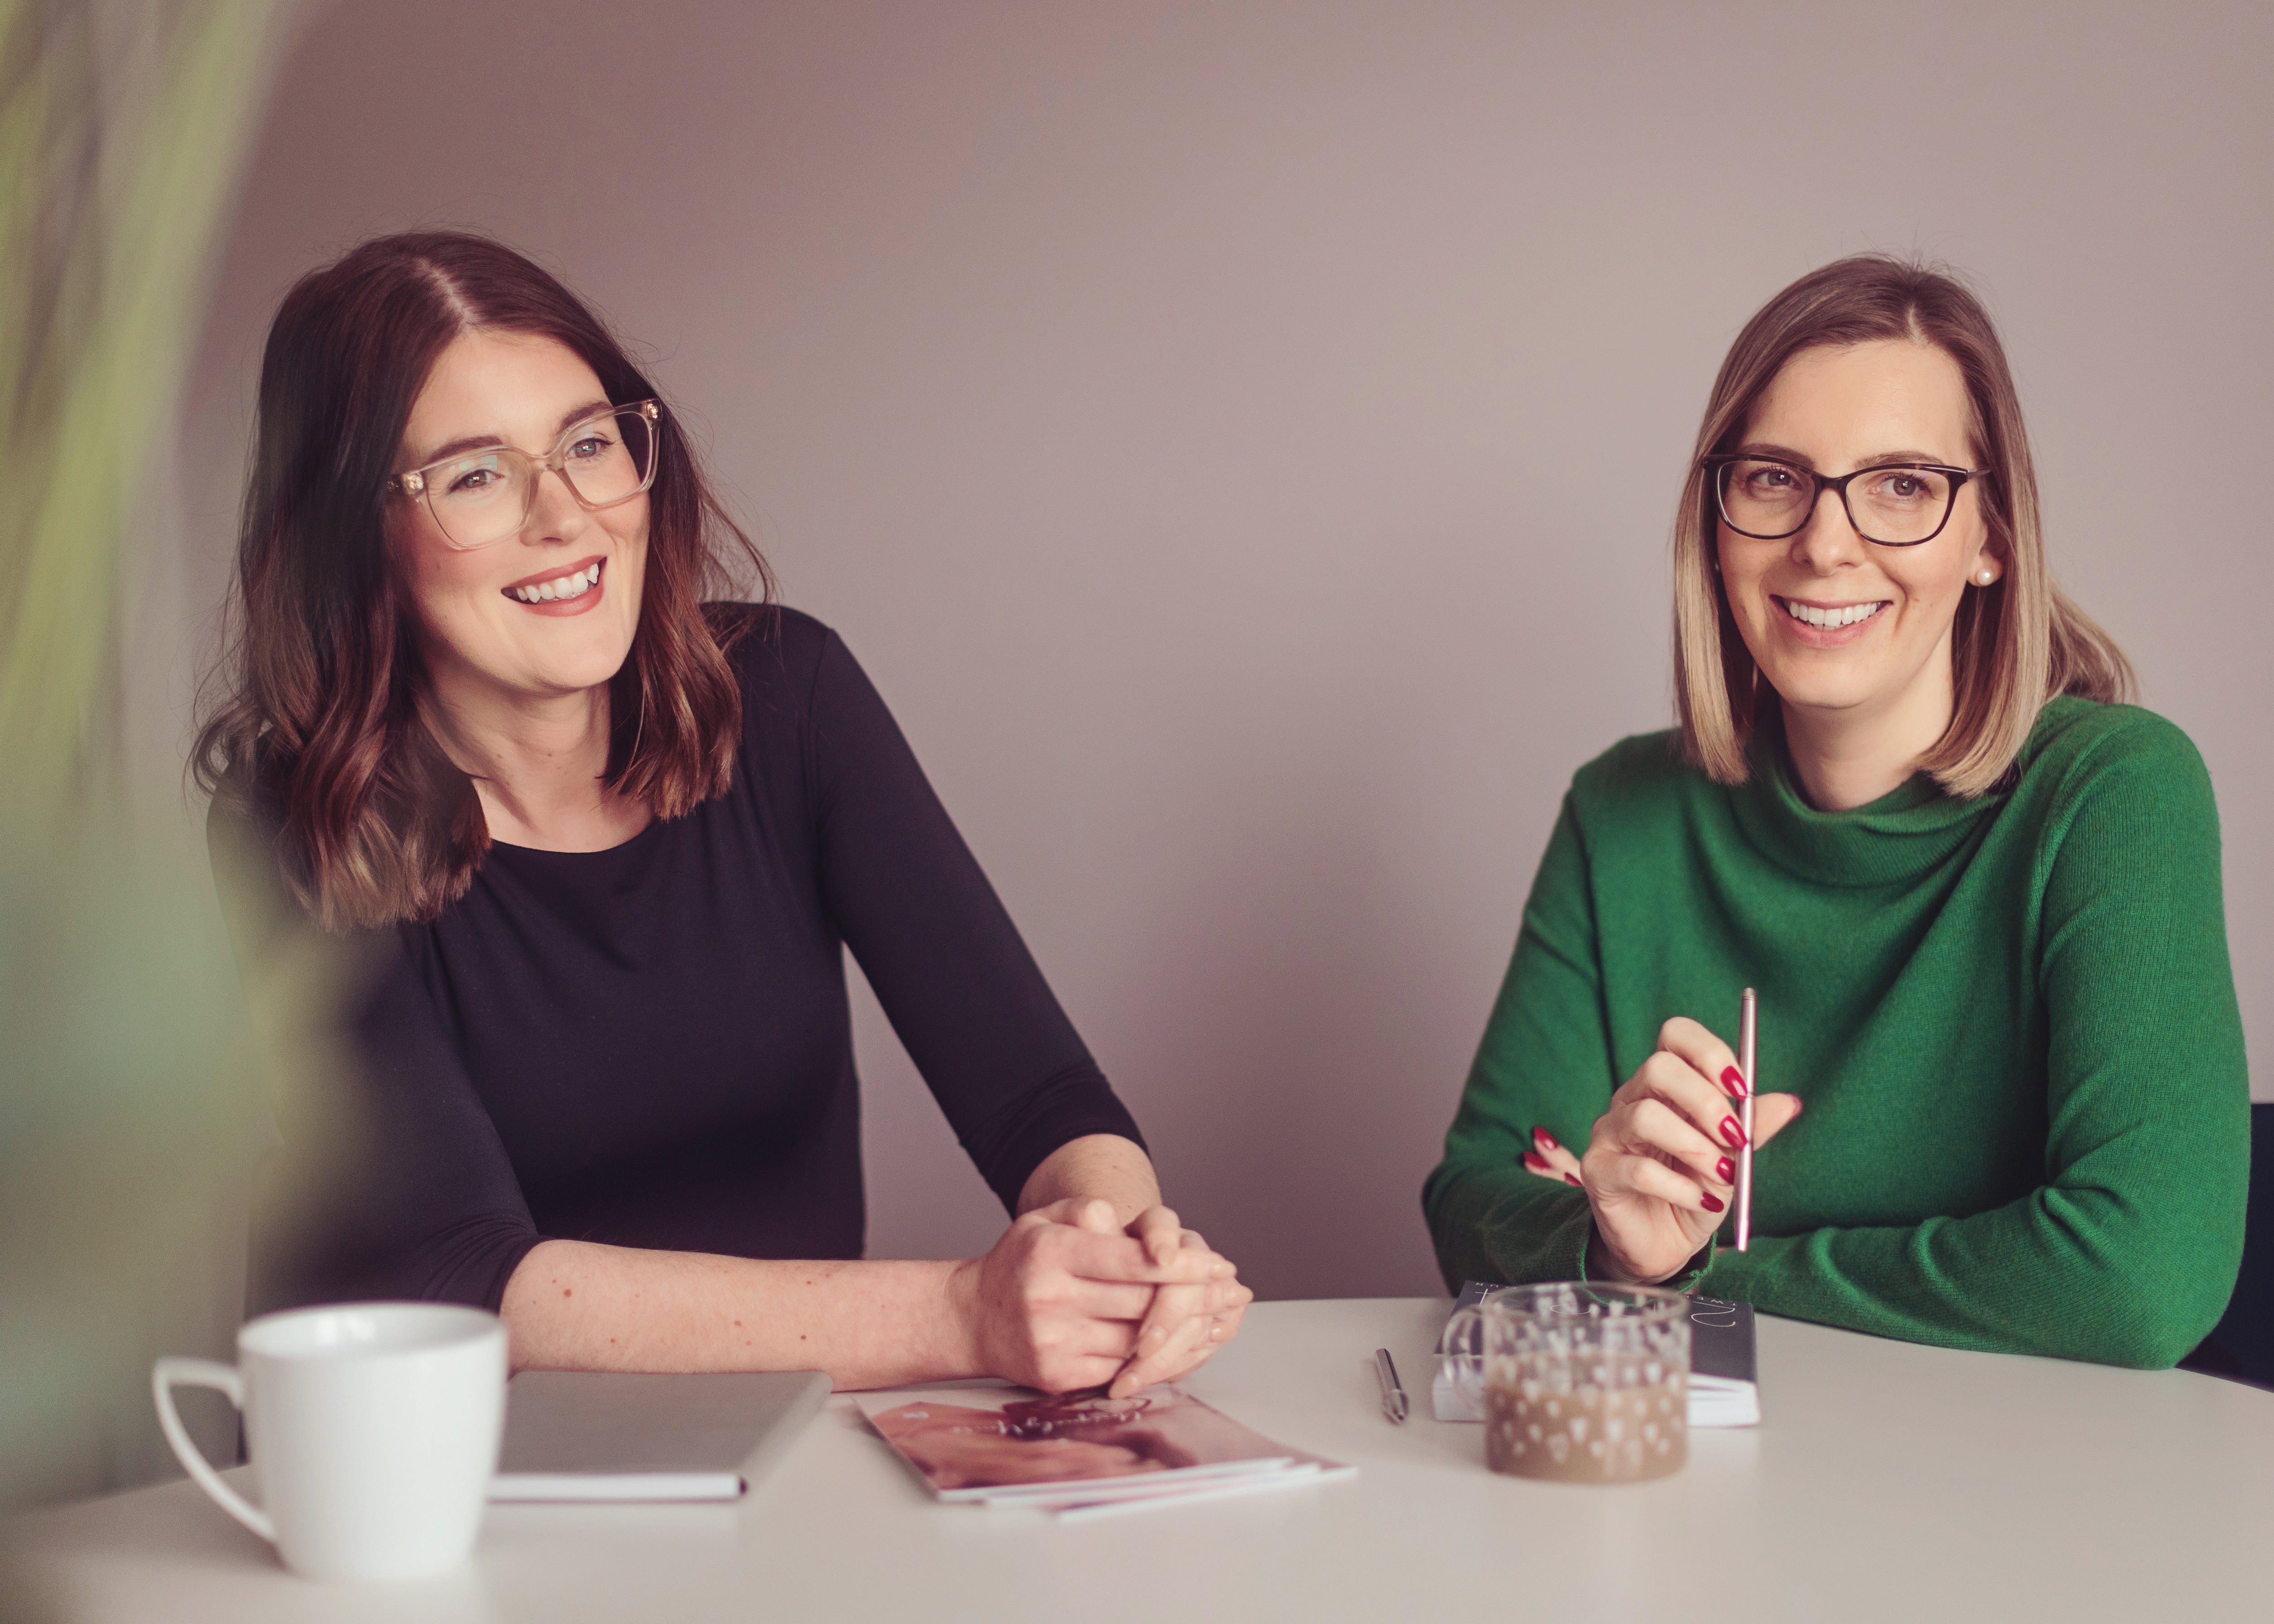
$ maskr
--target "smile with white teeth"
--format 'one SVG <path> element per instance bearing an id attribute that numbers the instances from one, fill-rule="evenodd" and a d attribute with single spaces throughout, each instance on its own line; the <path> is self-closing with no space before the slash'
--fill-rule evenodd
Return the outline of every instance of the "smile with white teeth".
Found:
<path id="1" fill-rule="evenodd" d="M 598 584 L 602 570 L 602 562 L 597 560 L 586 569 L 531 585 L 508 589 L 508 595 L 527 603 L 535 603 L 574 599 Z"/>
<path id="2" fill-rule="evenodd" d="M 1871 618 L 1887 606 L 1886 601 L 1855 604 L 1832 608 L 1821 608 L 1804 605 L 1788 599 L 1781 599 L 1787 613 L 1793 618 L 1818 629 L 1836 629 L 1859 623 Z"/>

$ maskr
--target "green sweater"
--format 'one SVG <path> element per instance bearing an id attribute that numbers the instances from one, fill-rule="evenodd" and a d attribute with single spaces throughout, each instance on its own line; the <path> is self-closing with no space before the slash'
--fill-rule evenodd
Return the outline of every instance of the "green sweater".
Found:
<path id="1" fill-rule="evenodd" d="M 1670 733 L 1624 740 L 1576 775 L 1527 901 L 1514 955 L 1424 1201 L 1443 1275 L 1515 1282 L 1584 1277 L 1592 1218 L 1582 1191 L 1525 1173 L 1520 1161 L 1536 1124 L 1578 1152 L 1614 1090 L 1652 1053 L 1662 1021 L 1685 1013 L 1733 1041 L 1741 989 L 1759 990 L 1758 1086 L 1800 1094 L 1806 1111 L 1757 1156 L 1750 1252 L 1710 1245 L 1672 1285 L 1754 1303 L 1764 1311 L 1931 1343 L 2161 1368 L 2186 1355 L 2223 1313 L 2238 1273 L 2248 1162 L 2248 1073 L 2224 932 L 2218 820 L 2206 769 L 2185 734 L 2149 711 L 2063 697 L 2046 705 L 2005 790 L 1962 802 L 1922 774 L 1882 800 L 1846 814 L 1817 813 L 1795 791 L 1777 728 L 1765 728 L 1746 786 L 1721 787 L 1679 763 Z"/>

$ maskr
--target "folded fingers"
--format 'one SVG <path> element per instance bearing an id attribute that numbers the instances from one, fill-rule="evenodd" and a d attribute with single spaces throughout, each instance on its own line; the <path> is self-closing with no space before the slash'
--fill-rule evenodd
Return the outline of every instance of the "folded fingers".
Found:
<path id="1" fill-rule="evenodd" d="M 1236 1272 L 1229 1261 L 1209 1249 L 1179 1246 L 1157 1261 L 1141 1241 L 1118 1232 L 1108 1235 L 1063 1228 L 1049 1237 L 1047 1242 L 1069 1272 L 1087 1279 L 1163 1284 L 1196 1284 L 1232 1276 Z"/>
<path id="2" fill-rule="evenodd" d="M 1171 1380 L 1201 1362 L 1216 1344 L 1231 1335 L 1254 1292 L 1232 1277 L 1216 1277 L 1201 1283 L 1158 1286 L 1135 1342 L 1136 1357 L 1114 1383 L 1114 1395 L 1122 1395 L 1156 1381 Z M 1182 1230 L 1179 1240 L 1188 1251 L 1206 1252 L 1206 1241 L 1197 1231 Z"/>
<path id="3" fill-rule="evenodd" d="M 1686 1017 L 1675 1017 L 1663 1023 L 1660 1034 L 1660 1050 L 1676 1056 L 1726 1097 L 1742 1100 L 1750 1091 L 1750 1081 L 1737 1067 L 1737 1057 L 1730 1046 L 1701 1023 Z"/>
<path id="4" fill-rule="evenodd" d="M 1210 1321 L 1208 1316 L 1196 1316 L 1180 1322 L 1148 1348 L 1141 1336 L 1136 1347 L 1140 1349 L 1113 1377 L 1109 1395 L 1120 1398 L 1162 1380 L 1170 1380 L 1195 1365 L 1194 1350 L 1208 1348 L 1207 1327 Z"/>
<path id="5" fill-rule="evenodd" d="M 1688 1122 L 1707 1143 L 1718 1145 L 1719 1150 L 1736 1151 L 1743 1148 L 1747 1139 L 1736 1112 L 1736 1101 L 1707 1078 L 1690 1061 L 1668 1049 L 1654 1052 L 1615 1097 L 1609 1116 L 1615 1128 L 1623 1132 L 1634 1112 L 1646 1101 L 1656 1101 Z"/>
<path id="6" fill-rule="evenodd" d="M 1523 1164 L 1526 1171 L 1554 1181 L 1576 1185 L 1582 1184 L 1582 1166 L 1577 1155 L 1562 1145 L 1543 1127 L 1535 1125 L 1532 1132 L 1532 1148 L 1523 1155 Z"/>
<path id="7" fill-rule="evenodd" d="M 1718 1164 L 1712 1174 L 1695 1173 L 1687 1163 L 1676 1166 L 1651 1153 L 1602 1147 L 1590 1154 L 1586 1179 L 1591 1193 L 1603 1198 L 1630 1194 L 1652 1198 L 1682 1209 L 1716 1214 L 1725 1211 L 1731 1189 L 1729 1181 L 1720 1177 Z"/>
<path id="8" fill-rule="evenodd" d="M 1139 1242 L 1148 1256 L 1156 1264 L 1165 1265 L 1173 1254 L 1184 1246 L 1186 1234 L 1176 1212 L 1163 1205 L 1156 1205 L 1141 1213 L 1127 1226 L 1126 1232 Z"/>
<path id="9" fill-rule="evenodd" d="M 1143 1284 L 1073 1278 L 1065 1283 L 1058 1301 L 1068 1310 L 1091 1319 L 1129 1323 L 1133 1327 L 1145 1321 L 1155 1304 L 1160 1289 Z"/>
<path id="10" fill-rule="evenodd" d="M 1618 1150 L 1675 1165 L 1704 1183 L 1732 1184 L 1736 1175 L 1736 1157 L 1743 1141 L 1742 1130 L 1735 1142 L 1715 1140 L 1701 1132 L 1692 1121 L 1657 1098 L 1643 1098 L 1611 1114 L 1611 1136 Z"/>
<path id="11" fill-rule="evenodd" d="M 1137 1356 L 1113 1379 L 1111 1395 L 1122 1397 L 1157 1382 L 1175 1380 L 1193 1371 L 1235 1335 L 1254 1293 L 1234 1281 L 1209 1288 L 1209 1297 L 1201 1309 L 1156 1334 L 1151 1327 L 1139 1335 Z M 1171 1290 L 1190 1289 L 1163 1288 L 1163 1296 Z"/>
<path id="12" fill-rule="evenodd" d="M 1197 1368 L 1236 1336 L 1244 1320 L 1245 1309 L 1253 1299 L 1253 1292 L 1241 1286 L 1239 1289 L 1240 1300 L 1236 1305 L 1207 1320 L 1204 1338 L 1190 1349 L 1183 1365 L 1167 1371 L 1159 1380 L 1174 1380 Z"/>

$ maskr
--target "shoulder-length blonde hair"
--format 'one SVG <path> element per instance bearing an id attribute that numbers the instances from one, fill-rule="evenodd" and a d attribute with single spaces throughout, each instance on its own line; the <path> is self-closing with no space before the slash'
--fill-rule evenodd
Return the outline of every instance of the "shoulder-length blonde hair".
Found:
<path id="1" fill-rule="evenodd" d="M 1973 460 L 1991 475 L 1975 484 L 2004 573 L 1992 587 L 1969 587 L 1957 612 L 1953 641 L 1954 710 L 1948 730 L 1919 763 L 1953 796 L 1975 796 L 1993 788 L 2008 771 L 2047 699 L 2065 693 L 2107 703 L 2130 696 L 2132 668 L 2112 640 L 2057 588 L 2045 565 L 2032 458 L 2012 373 L 1992 323 L 1976 296 L 1947 273 L 1879 253 L 1844 258 L 1802 277 L 1771 299 L 1741 331 L 1720 370 L 1704 416 L 1674 530 L 1675 693 L 1685 756 L 1719 783 L 1736 785 L 1748 778 L 1748 748 L 1759 705 L 1773 700 L 1737 629 L 1715 563 L 1717 516 L 1706 458 L 1730 449 L 1743 435 L 1755 404 L 1787 362 L 1803 350 L 1897 339 L 1934 345 L 1960 366 L 1972 408 Z"/>

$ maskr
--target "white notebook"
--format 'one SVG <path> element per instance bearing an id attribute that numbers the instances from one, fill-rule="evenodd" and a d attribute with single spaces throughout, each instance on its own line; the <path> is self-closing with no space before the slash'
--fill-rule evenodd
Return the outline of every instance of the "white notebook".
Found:
<path id="1" fill-rule="evenodd" d="M 1268 1439 L 1168 1383 L 1116 1401 L 1097 1389 L 1051 1396 L 1002 1383 L 979 1385 L 935 1384 L 915 1389 L 857 1395 L 854 1400 L 879 1436 L 940 1500 L 1043 1512 L 1062 1520 L 1082 1520 L 1352 1477 L 1356 1469 Z"/>
<path id="2" fill-rule="evenodd" d="M 656 1374 L 528 1371 L 508 1383 L 507 1419 L 500 1466 L 488 1497 L 493 1501 L 669 1501 L 736 1500 L 767 1470 L 819 1410 L 832 1388 L 827 1376 L 816 1372 Z"/>

